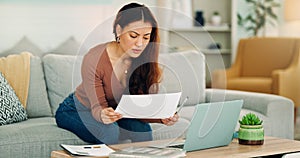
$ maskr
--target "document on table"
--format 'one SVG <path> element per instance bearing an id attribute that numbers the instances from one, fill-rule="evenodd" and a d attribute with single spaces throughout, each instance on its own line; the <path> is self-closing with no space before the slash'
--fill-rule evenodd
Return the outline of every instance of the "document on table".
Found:
<path id="1" fill-rule="evenodd" d="M 65 150 L 72 154 L 72 155 L 83 156 L 91 156 L 104 157 L 108 157 L 110 153 L 114 152 L 114 150 L 110 148 L 106 145 L 105 144 L 93 145 L 73 145 L 61 144 L 61 147 Z"/>
<path id="2" fill-rule="evenodd" d="M 172 116 L 176 113 L 176 109 L 178 105 L 181 95 L 181 91 L 176 93 L 155 94 L 139 95 L 123 95 L 115 111 L 121 114 L 122 114 L 123 118 L 145 118 L 154 119 L 167 118 Z"/>

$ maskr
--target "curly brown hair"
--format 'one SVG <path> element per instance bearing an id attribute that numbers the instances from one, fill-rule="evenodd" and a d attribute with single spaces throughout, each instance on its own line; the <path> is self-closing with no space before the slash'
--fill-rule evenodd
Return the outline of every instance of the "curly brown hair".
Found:
<path id="1" fill-rule="evenodd" d="M 158 93 L 158 84 L 160 81 L 161 74 L 161 70 L 158 65 L 159 45 L 158 45 L 160 40 L 159 37 L 158 26 L 157 22 L 155 18 L 149 9 L 144 5 L 136 3 L 129 3 L 121 8 L 118 13 L 114 22 L 113 33 L 115 34 L 115 38 L 117 39 L 116 26 L 119 25 L 123 28 L 130 24 L 130 23 L 142 20 L 145 22 L 151 23 L 152 27 L 149 44 L 148 44 L 143 52 L 140 56 L 133 60 L 131 66 L 132 70 L 129 71 L 131 75 L 128 81 L 128 90 L 130 94 L 141 94 Z"/>

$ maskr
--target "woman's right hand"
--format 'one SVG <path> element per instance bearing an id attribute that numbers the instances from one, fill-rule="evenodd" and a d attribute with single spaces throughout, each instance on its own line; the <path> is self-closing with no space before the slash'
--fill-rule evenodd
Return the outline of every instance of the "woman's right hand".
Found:
<path id="1" fill-rule="evenodd" d="M 113 123 L 122 118 L 122 115 L 114 111 L 114 109 L 110 107 L 106 108 L 105 108 L 101 110 L 101 119 L 104 124 L 108 124 Z"/>

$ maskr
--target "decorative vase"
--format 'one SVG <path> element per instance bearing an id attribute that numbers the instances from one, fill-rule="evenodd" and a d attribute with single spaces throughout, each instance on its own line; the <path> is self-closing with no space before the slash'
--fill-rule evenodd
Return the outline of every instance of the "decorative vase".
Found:
<path id="1" fill-rule="evenodd" d="M 221 21 L 222 19 L 220 15 L 214 15 L 211 17 L 211 21 L 212 25 L 216 26 L 220 26 L 221 25 Z"/>
<path id="2" fill-rule="evenodd" d="M 264 142 L 264 130 L 262 125 L 240 125 L 238 136 L 239 144 L 248 145 L 262 145 Z"/>
<path id="3" fill-rule="evenodd" d="M 205 22 L 205 20 L 203 16 L 203 11 L 196 11 L 195 22 L 195 26 L 204 26 Z"/>

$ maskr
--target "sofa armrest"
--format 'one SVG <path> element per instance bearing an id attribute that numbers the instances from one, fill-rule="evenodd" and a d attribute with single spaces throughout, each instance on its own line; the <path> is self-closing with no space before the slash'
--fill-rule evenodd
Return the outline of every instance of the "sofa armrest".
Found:
<path id="1" fill-rule="evenodd" d="M 279 95 L 284 96 L 293 100 L 295 105 L 296 106 L 300 106 L 300 97 L 299 99 L 300 93 L 300 86 L 299 82 L 300 76 L 300 59 L 298 59 L 297 62 L 295 62 L 285 69 L 275 70 L 272 72 L 273 88 L 274 93 Z"/>
<path id="2" fill-rule="evenodd" d="M 268 130 L 271 135 L 269 136 L 274 136 L 283 138 L 294 139 L 294 103 L 288 98 L 276 95 L 260 93 L 231 90 L 211 89 L 206 89 L 206 102 L 229 101 L 227 100 L 243 99 L 244 101 L 243 109 L 246 109 L 260 113 L 264 115 L 268 118 L 269 128 Z"/>
<path id="3" fill-rule="evenodd" d="M 227 77 L 226 73 L 226 69 L 216 69 L 218 70 L 214 70 L 212 74 L 212 76 L 211 83 L 213 88 L 217 88 L 226 89 L 226 80 L 227 82 L 226 75 Z"/>

